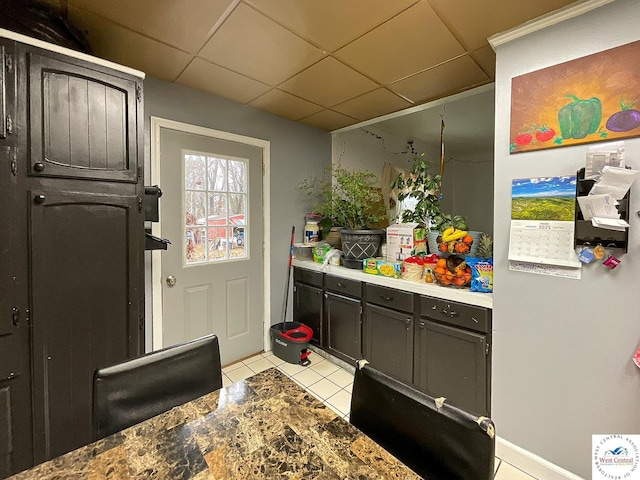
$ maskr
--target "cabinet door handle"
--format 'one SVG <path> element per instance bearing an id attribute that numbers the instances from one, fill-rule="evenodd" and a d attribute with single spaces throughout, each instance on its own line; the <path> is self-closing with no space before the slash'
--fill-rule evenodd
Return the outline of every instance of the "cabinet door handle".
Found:
<path id="1" fill-rule="evenodd" d="M 423 321 L 421 321 L 420 324 L 420 328 L 424 328 L 426 325 L 427 324 Z"/>
<path id="2" fill-rule="evenodd" d="M 16 328 L 20 326 L 20 309 L 17 307 L 13 307 L 12 310 L 12 320 L 13 324 Z"/>
<path id="3" fill-rule="evenodd" d="M 407 318 L 405 321 L 406 324 L 409 325 L 411 324 L 411 318 Z"/>
<path id="4" fill-rule="evenodd" d="M 328 294 L 326 293 L 324 293 L 324 298 L 328 298 Z"/>
<path id="5" fill-rule="evenodd" d="M 33 165 L 34 172 L 42 172 L 45 170 L 45 166 L 43 163 L 39 162 L 38 162 Z"/>
<path id="6" fill-rule="evenodd" d="M 37 195 L 34 198 L 35 203 L 40 204 L 44 203 L 45 201 L 45 196 L 41 194 Z"/>

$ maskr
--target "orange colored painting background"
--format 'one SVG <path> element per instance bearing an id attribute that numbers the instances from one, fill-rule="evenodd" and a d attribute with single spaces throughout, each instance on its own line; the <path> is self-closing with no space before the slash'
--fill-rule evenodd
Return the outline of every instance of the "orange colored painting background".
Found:
<path id="1" fill-rule="evenodd" d="M 640 111 L 640 41 L 632 43 L 512 78 L 510 138 L 510 152 L 513 153 L 640 136 L 640 126 L 624 132 L 615 132 L 606 129 L 606 123 L 610 116 L 621 110 L 620 102 L 623 96 L 627 102 L 637 101 L 631 108 Z M 573 95 L 582 100 L 587 100 L 593 97 L 600 99 L 602 106 L 602 118 L 597 132 L 580 139 L 561 137 L 558 113 L 561 108 L 574 101 L 565 95 Z M 544 140 L 545 135 L 540 135 L 541 139 L 536 139 L 536 133 L 545 130 L 550 137 L 550 128 L 554 133 L 551 138 Z M 528 140 L 527 135 L 531 135 L 531 142 L 525 146 L 517 143 L 516 138 L 520 135 L 519 142 Z"/>

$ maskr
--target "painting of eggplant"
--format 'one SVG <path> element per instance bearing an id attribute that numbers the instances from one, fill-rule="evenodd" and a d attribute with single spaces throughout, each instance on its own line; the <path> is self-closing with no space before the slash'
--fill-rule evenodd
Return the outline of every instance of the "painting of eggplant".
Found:
<path id="1" fill-rule="evenodd" d="M 640 108 L 637 104 L 640 94 L 640 41 L 637 41 L 512 78 L 510 138 L 509 149 L 511 153 L 523 152 L 640 136 Z"/>

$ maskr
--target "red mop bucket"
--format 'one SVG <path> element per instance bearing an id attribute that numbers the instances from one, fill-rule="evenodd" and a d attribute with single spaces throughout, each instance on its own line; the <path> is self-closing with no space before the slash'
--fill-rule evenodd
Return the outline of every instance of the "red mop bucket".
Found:
<path id="1" fill-rule="evenodd" d="M 313 335 L 313 330 L 308 326 L 298 322 L 281 322 L 270 327 L 273 353 L 279 358 L 289 363 L 298 364 L 305 366 L 310 364 L 309 356 L 311 352 L 308 348 L 309 342 Z"/>

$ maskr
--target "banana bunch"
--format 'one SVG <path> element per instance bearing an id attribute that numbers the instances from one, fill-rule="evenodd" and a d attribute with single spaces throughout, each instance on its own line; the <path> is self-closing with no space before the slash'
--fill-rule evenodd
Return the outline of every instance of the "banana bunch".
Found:
<path id="1" fill-rule="evenodd" d="M 443 230 L 441 237 L 442 237 L 442 241 L 446 243 L 456 241 L 464 237 L 468 234 L 468 231 L 455 229 L 454 227 L 448 227 L 444 232 Z"/>

